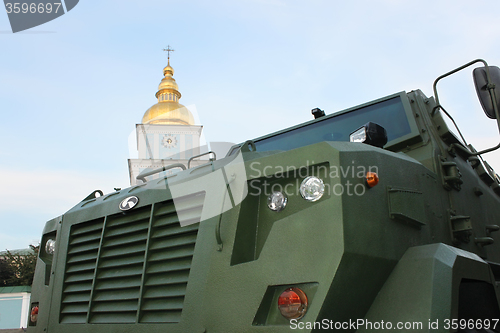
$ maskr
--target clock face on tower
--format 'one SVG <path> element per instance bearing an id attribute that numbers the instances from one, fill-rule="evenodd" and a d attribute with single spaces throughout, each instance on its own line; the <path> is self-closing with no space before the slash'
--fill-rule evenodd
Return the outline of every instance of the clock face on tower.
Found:
<path id="1" fill-rule="evenodd" d="M 177 141 L 176 137 L 170 134 L 165 134 L 162 141 L 163 146 L 167 148 L 175 148 L 177 145 Z"/>

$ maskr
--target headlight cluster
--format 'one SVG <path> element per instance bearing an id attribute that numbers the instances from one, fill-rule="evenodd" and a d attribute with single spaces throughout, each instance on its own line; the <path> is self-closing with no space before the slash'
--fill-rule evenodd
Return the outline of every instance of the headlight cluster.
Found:
<path id="1" fill-rule="evenodd" d="M 47 254 L 52 255 L 54 254 L 55 250 L 55 245 L 56 243 L 54 239 L 48 239 L 45 245 L 45 250 Z"/>
<path id="2" fill-rule="evenodd" d="M 309 201 L 314 202 L 318 200 L 323 196 L 325 188 L 324 183 L 320 178 L 313 176 L 309 176 L 303 180 L 300 186 L 300 193 L 303 198 Z"/>
<path id="3" fill-rule="evenodd" d="M 286 206 L 288 200 L 286 196 L 282 192 L 278 191 L 275 191 L 269 196 L 267 201 L 269 209 L 278 212 L 284 209 Z"/>
<path id="4" fill-rule="evenodd" d="M 307 201 L 314 202 L 320 199 L 323 195 L 325 190 L 325 186 L 323 180 L 317 177 L 313 176 L 309 176 L 303 180 L 300 186 L 299 191 L 302 197 Z M 286 207 L 288 200 L 286 194 L 280 191 L 275 191 L 268 197 L 267 202 L 269 209 L 277 212 L 282 211 Z"/>

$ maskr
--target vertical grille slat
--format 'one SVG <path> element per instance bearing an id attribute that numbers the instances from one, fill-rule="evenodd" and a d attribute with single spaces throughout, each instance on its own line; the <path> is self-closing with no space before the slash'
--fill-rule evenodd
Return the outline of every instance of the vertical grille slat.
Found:
<path id="1" fill-rule="evenodd" d="M 101 218 L 72 226 L 69 237 L 68 253 L 65 271 L 65 275 L 62 299 L 60 319 L 60 323 L 85 323 L 89 307 L 91 290 L 95 272 L 98 250 L 98 246 L 91 249 L 87 246 L 94 243 L 100 239 L 105 218 Z"/>
<path id="2" fill-rule="evenodd" d="M 204 195 L 197 195 L 185 200 L 180 200 L 178 205 L 171 200 L 135 209 L 125 214 L 117 214 L 90 221 L 75 224 L 71 227 L 67 255 L 60 318 L 60 323 L 176 323 L 180 321 L 198 230 L 198 223 L 181 228 L 175 208 L 182 209 L 183 219 L 185 214 L 194 220 L 200 219 Z"/>
<path id="3" fill-rule="evenodd" d="M 143 299 L 141 306 L 142 314 L 139 322 L 167 322 L 172 323 L 179 322 L 182 312 L 182 306 L 187 285 L 198 229 L 198 224 L 189 225 L 185 227 L 180 227 L 178 216 L 172 217 L 172 205 L 161 205 L 155 211 L 149 247 L 150 251 L 148 263 L 145 273 Z M 176 200 L 175 207 L 179 210 L 198 213 L 190 216 L 199 220 L 201 216 L 201 205 L 204 199 L 204 195 L 199 195 L 186 200 Z"/>

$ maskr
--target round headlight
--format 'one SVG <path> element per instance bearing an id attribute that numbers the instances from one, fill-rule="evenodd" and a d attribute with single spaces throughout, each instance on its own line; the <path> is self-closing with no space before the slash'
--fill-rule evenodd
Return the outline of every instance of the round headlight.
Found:
<path id="1" fill-rule="evenodd" d="M 282 210 L 286 207 L 287 201 L 287 197 L 282 193 L 283 192 L 275 191 L 268 197 L 267 202 L 269 209 L 278 212 Z"/>
<path id="2" fill-rule="evenodd" d="M 289 319 L 298 319 L 302 318 L 305 314 L 307 310 L 308 304 L 308 300 L 306 295 L 301 289 L 297 288 L 289 288 L 281 293 L 278 299 L 278 307 L 281 313 L 285 318 Z"/>
<path id="3" fill-rule="evenodd" d="M 45 245 L 45 250 L 47 254 L 52 255 L 54 254 L 55 250 L 55 244 L 56 244 L 55 240 L 51 239 L 48 239 Z"/>
<path id="4" fill-rule="evenodd" d="M 319 178 L 314 176 L 309 176 L 303 180 L 300 186 L 300 193 L 303 198 L 309 201 L 313 202 L 319 200 L 323 196 L 325 188 L 323 181 Z"/>

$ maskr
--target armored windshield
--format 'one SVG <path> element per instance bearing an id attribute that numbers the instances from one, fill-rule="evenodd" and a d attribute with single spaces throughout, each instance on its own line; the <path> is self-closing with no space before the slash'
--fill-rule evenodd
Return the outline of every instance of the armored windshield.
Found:
<path id="1" fill-rule="evenodd" d="M 382 126 L 387 130 L 388 140 L 388 146 L 394 140 L 410 134 L 411 129 L 401 95 L 373 104 L 338 113 L 335 115 L 324 117 L 324 119 L 297 127 L 286 131 L 279 132 L 274 135 L 254 140 L 257 151 L 284 150 L 289 150 L 300 147 L 323 141 L 349 141 L 349 135 L 354 131 L 368 122 L 373 122 Z"/>

